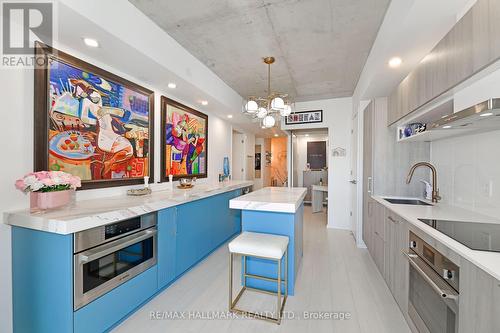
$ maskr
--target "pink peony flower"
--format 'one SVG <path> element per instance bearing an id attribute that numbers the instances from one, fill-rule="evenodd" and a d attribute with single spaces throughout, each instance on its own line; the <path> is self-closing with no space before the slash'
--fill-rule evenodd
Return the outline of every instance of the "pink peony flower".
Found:
<path id="1" fill-rule="evenodd" d="M 49 178 L 45 178 L 41 180 L 42 184 L 46 186 L 52 186 L 56 185 L 56 183 L 53 179 Z"/>
<path id="2" fill-rule="evenodd" d="M 24 181 L 24 179 L 18 179 L 17 181 L 16 179 L 15 186 L 18 190 L 23 191 L 26 189 L 26 185 Z"/>
<path id="3" fill-rule="evenodd" d="M 39 171 L 41 172 L 36 172 L 35 175 L 37 178 L 37 179 L 42 180 L 51 178 L 50 172 L 46 171 Z"/>

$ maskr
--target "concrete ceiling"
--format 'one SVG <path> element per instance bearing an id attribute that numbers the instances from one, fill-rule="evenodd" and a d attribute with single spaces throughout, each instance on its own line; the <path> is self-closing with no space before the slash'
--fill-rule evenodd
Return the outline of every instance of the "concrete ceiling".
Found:
<path id="1" fill-rule="evenodd" d="M 149 17 L 192 54 L 210 68 L 231 87 L 243 96 L 264 94 L 267 84 L 267 69 L 260 58 L 271 55 L 276 57 L 276 62 L 272 67 L 272 84 L 273 90 L 291 94 L 299 101 L 351 96 L 355 87 L 385 14 L 389 0 L 203 0 L 164 1 L 160 0 L 129 0 L 135 6 Z"/>

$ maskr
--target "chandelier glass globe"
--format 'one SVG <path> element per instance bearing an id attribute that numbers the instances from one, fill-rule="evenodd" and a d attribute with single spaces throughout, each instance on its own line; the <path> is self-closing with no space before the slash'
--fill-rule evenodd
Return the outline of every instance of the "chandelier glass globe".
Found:
<path id="1" fill-rule="evenodd" d="M 270 115 L 267 115 L 263 120 L 263 124 L 266 128 L 270 128 L 274 126 L 276 121 L 274 117 Z"/>
<path id="2" fill-rule="evenodd" d="M 253 100 L 249 100 L 246 104 L 245 107 L 245 111 L 249 113 L 254 113 L 258 111 L 258 106 L 257 102 Z"/>
<path id="3" fill-rule="evenodd" d="M 281 111 L 280 109 L 280 114 L 282 117 L 286 117 L 291 114 L 291 106 L 289 105 L 285 105 L 283 109 Z"/>
<path id="4" fill-rule="evenodd" d="M 267 109 L 263 107 L 261 107 L 258 109 L 257 116 L 258 118 L 263 119 L 268 113 Z"/>
<path id="5" fill-rule="evenodd" d="M 272 99 L 271 104 L 271 108 L 275 110 L 280 110 L 284 109 L 285 105 L 285 104 L 283 99 L 279 97 L 276 97 Z"/>

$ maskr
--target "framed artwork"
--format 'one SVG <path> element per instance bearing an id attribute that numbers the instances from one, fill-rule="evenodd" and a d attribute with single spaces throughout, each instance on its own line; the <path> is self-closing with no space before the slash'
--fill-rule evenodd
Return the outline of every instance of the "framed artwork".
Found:
<path id="1" fill-rule="evenodd" d="M 34 170 L 60 170 L 81 177 L 83 189 L 138 184 L 143 183 L 143 177 L 148 175 L 153 182 L 153 157 L 154 95 L 152 91 L 99 68 L 41 43 L 37 42 L 35 48 L 36 63 L 41 65 L 35 67 L 35 101 L 34 105 L 35 137 Z"/>
<path id="2" fill-rule="evenodd" d="M 308 124 L 315 123 L 319 123 L 323 122 L 323 110 L 312 110 L 314 111 L 310 111 L 296 112 L 292 113 L 285 118 L 285 125 Z"/>
<path id="3" fill-rule="evenodd" d="M 162 154 L 161 165 L 161 181 L 168 181 L 168 177 L 171 173 L 174 179 L 194 177 L 203 178 L 207 177 L 208 145 L 208 116 L 196 110 L 190 108 L 166 97 L 162 95 L 161 100 L 161 129 L 162 143 L 161 150 Z"/>

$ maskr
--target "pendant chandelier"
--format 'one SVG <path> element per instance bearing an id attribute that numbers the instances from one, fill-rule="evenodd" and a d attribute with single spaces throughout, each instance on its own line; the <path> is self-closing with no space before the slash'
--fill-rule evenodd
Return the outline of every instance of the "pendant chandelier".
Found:
<path id="1" fill-rule="evenodd" d="M 271 128 L 275 126 L 280 117 L 286 117 L 292 113 L 292 103 L 288 94 L 285 94 L 271 91 L 271 66 L 275 61 L 275 57 L 263 57 L 263 62 L 268 65 L 268 79 L 267 96 L 264 97 L 250 96 L 244 101 L 243 113 L 248 115 L 260 121 L 262 128 Z"/>

